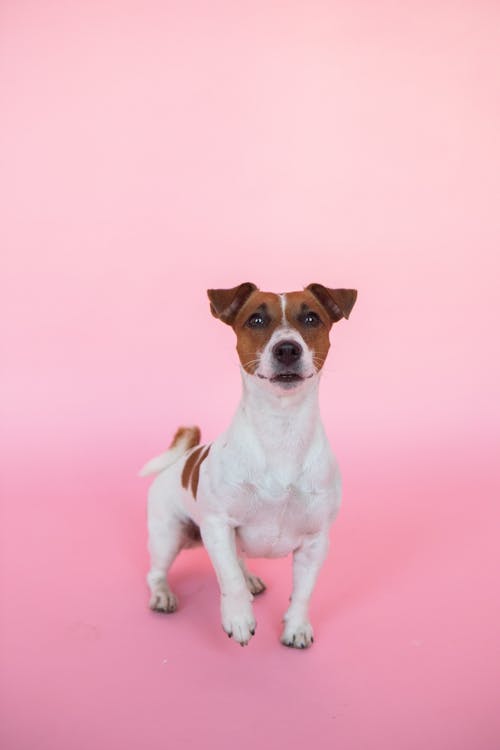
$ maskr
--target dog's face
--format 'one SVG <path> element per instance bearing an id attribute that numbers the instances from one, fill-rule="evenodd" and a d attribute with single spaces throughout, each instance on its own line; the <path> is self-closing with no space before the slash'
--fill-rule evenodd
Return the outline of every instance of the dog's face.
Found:
<path id="1" fill-rule="evenodd" d="M 304 291 L 281 294 L 262 292 L 253 284 L 247 282 L 231 289 L 208 290 L 212 314 L 219 319 L 233 327 L 237 337 L 237 349 L 242 367 L 246 372 L 280 390 L 287 390 L 299 387 L 316 376 L 322 368 L 330 346 L 329 333 L 333 323 L 343 318 L 348 318 L 356 300 L 357 290 L 329 289 L 319 284 L 310 284 Z"/>

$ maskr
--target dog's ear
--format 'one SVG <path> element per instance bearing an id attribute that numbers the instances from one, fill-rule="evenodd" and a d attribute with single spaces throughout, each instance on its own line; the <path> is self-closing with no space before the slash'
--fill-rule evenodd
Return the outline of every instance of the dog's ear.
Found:
<path id="1" fill-rule="evenodd" d="M 348 318 L 356 301 L 357 295 L 357 290 L 347 289 L 333 289 L 327 288 L 320 284 L 314 283 L 307 286 L 307 288 L 314 295 L 327 311 L 332 321 L 336 322 L 343 318 Z"/>
<path id="2" fill-rule="evenodd" d="M 257 290 L 257 286 L 249 281 L 230 289 L 209 289 L 207 292 L 210 302 L 210 308 L 213 315 L 217 318 L 229 325 L 233 324 L 239 311 L 252 293 Z"/>

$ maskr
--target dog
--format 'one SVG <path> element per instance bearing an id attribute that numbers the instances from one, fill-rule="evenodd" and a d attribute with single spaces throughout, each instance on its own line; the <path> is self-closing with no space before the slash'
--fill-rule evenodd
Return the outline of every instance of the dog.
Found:
<path id="1" fill-rule="evenodd" d="M 314 640 L 308 612 L 310 598 L 329 545 L 329 528 L 339 509 L 341 494 L 341 477 L 320 419 L 318 396 L 319 379 L 330 346 L 329 333 L 333 324 L 349 316 L 357 298 L 356 289 L 331 289 L 315 282 L 302 291 L 280 294 L 259 291 L 255 284 L 247 282 L 230 289 L 211 289 L 207 292 L 213 316 L 233 328 L 236 335 L 243 387 L 241 402 L 228 429 L 211 444 L 201 445 L 198 427 L 180 427 L 167 451 L 144 465 L 140 475 L 158 474 L 148 492 L 148 525 L 151 566 L 147 576 L 152 611 L 173 613 L 179 604 L 167 581 L 167 572 L 181 549 L 203 543 L 211 560 L 220 586 L 222 627 L 227 634 L 244 647 L 255 633 L 256 623 L 252 607 L 253 597 L 266 589 L 262 580 L 247 570 L 245 557 L 280 557 L 293 553 L 293 588 L 281 638 L 283 645 L 302 649 L 310 646 Z"/>

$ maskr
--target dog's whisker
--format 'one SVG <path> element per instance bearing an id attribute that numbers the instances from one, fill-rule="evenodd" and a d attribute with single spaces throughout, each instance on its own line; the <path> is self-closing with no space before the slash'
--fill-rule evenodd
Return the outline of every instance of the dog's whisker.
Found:
<path id="1" fill-rule="evenodd" d="M 251 366 L 256 365 L 260 362 L 260 358 L 255 359 L 251 360 L 250 360 L 244 363 L 242 363 L 243 368 L 247 369 L 246 368 Z"/>

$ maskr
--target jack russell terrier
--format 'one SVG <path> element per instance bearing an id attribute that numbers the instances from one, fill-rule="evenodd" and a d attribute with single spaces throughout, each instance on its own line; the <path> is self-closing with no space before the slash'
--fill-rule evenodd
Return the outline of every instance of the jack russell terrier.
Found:
<path id="1" fill-rule="evenodd" d="M 178 602 L 165 576 L 180 550 L 203 542 L 214 567 L 220 588 L 223 631 L 245 646 L 255 633 L 256 624 L 252 607 L 253 596 L 265 590 L 264 582 L 246 569 L 244 557 L 281 557 L 293 552 L 293 589 L 280 642 L 295 648 L 308 648 L 314 641 L 308 613 L 309 601 L 320 569 L 327 555 L 330 526 L 340 506 L 341 480 L 337 463 L 331 451 L 319 414 L 318 389 L 320 374 L 330 345 L 329 332 L 333 323 L 349 316 L 357 297 L 356 290 L 326 288 L 320 284 L 310 284 L 304 291 L 278 294 L 259 291 L 252 282 L 229 289 L 208 290 L 212 315 L 234 328 L 243 382 L 243 396 L 230 427 L 210 445 L 201 445 L 198 427 L 180 427 L 168 451 L 146 463 L 140 475 L 159 473 L 149 490 L 148 523 L 151 566 L 147 579 L 151 594 L 150 609 L 161 612 L 175 612 Z"/>

